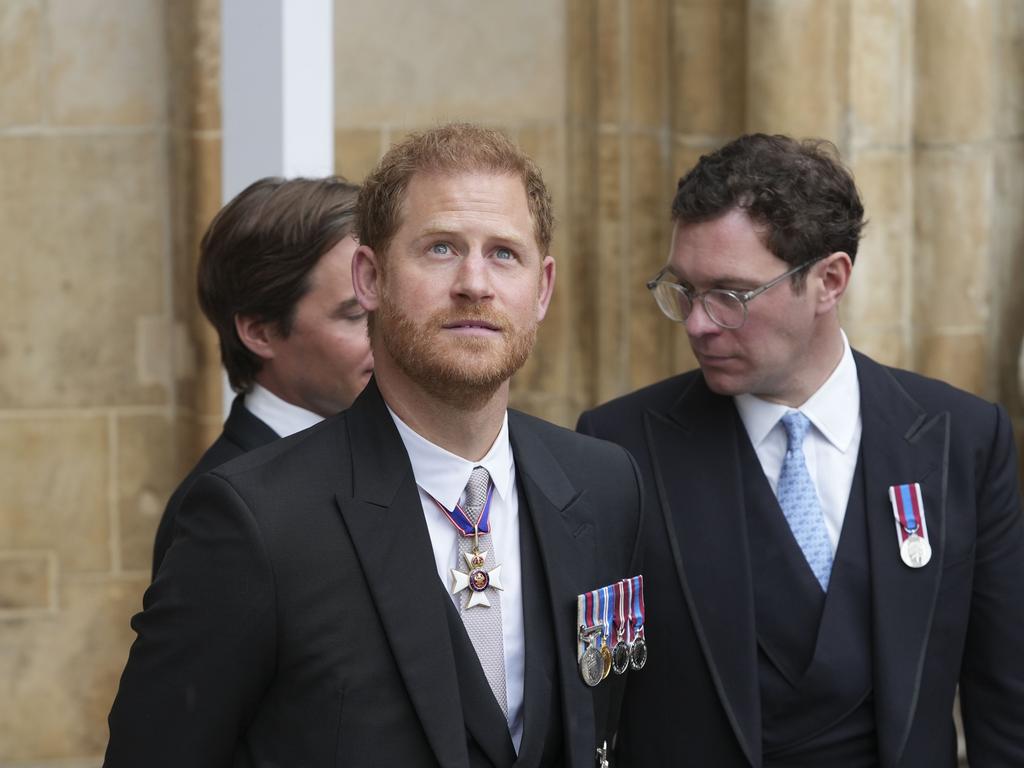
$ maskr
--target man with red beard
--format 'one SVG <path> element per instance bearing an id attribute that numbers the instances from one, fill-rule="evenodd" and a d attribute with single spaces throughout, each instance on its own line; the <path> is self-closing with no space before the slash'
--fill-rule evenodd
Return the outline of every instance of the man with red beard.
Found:
<path id="1" fill-rule="evenodd" d="M 556 267 L 549 253 L 553 220 L 549 196 L 536 166 L 500 133 L 468 125 L 449 125 L 412 136 L 390 150 L 363 184 L 356 218 L 360 244 L 353 257 L 353 288 L 369 317 L 375 376 L 349 410 L 305 432 L 229 463 L 198 481 L 179 512 L 178 539 L 133 626 L 138 632 L 111 715 L 106 766 L 559 766 L 590 767 L 598 749 L 613 743 L 619 686 L 611 682 L 588 689 L 577 670 L 577 596 L 633 575 L 641 505 L 639 477 L 626 451 L 507 409 L 510 376 L 525 362 L 552 295 Z"/>

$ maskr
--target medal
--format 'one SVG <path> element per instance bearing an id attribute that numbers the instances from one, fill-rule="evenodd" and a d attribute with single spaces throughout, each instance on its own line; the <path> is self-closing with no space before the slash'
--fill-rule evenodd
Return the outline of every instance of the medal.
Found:
<path id="1" fill-rule="evenodd" d="M 630 665 L 633 670 L 641 670 L 647 662 L 648 653 L 645 640 L 644 619 L 645 609 L 643 593 L 643 577 L 641 575 L 630 578 L 630 584 L 632 595 L 629 619 L 632 633 L 634 638 L 631 644 L 630 655 Z"/>
<path id="2" fill-rule="evenodd" d="M 919 483 L 890 486 L 888 494 L 893 508 L 900 556 L 904 564 L 913 569 L 923 568 L 931 561 L 932 549 L 928 537 L 924 506 Z"/>
<path id="3" fill-rule="evenodd" d="M 479 549 L 479 534 L 490 532 L 489 515 L 494 488 L 492 484 L 488 489 L 485 505 L 479 514 L 471 518 L 459 503 L 450 511 L 439 502 L 431 497 L 433 501 L 464 537 L 472 536 L 474 540 L 472 551 L 464 554 L 467 571 L 451 568 L 452 582 L 451 593 L 455 595 L 467 589 L 471 591 L 466 609 L 478 606 L 490 607 L 490 601 L 486 593 L 489 588 L 503 590 L 501 579 L 501 565 L 494 565 L 491 569 L 486 568 L 487 552 Z"/>
<path id="4" fill-rule="evenodd" d="M 931 547 L 927 540 L 913 533 L 904 540 L 900 546 L 900 552 L 903 562 L 908 566 L 912 568 L 918 568 L 922 567 L 928 563 L 931 557 Z"/>
<path id="5" fill-rule="evenodd" d="M 603 678 L 603 664 L 601 655 L 595 647 L 590 646 L 584 653 L 579 662 L 581 676 L 585 683 L 590 687 L 594 687 L 598 685 Z"/>
<path id="6" fill-rule="evenodd" d="M 623 674 L 630 668 L 630 650 L 627 635 L 628 624 L 626 607 L 628 589 L 630 582 L 625 579 L 616 583 L 614 587 L 615 616 L 614 623 L 614 644 L 612 650 L 612 670 L 619 675 Z"/>
<path id="7" fill-rule="evenodd" d="M 599 636 L 600 628 L 596 626 L 587 626 L 580 624 L 578 632 L 578 640 L 581 646 L 578 662 L 581 676 L 586 685 L 593 687 L 597 686 L 603 678 L 603 660 L 597 645 L 592 641 Z M 578 597 L 582 601 L 589 602 L 588 598 L 592 597 L 593 593 Z"/>
<path id="8" fill-rule="evenodd" d="M 495 566 L 489 571 L 484 568 L 487 553 L 476 551 L 464 554 L 468 570 L 464 572 L 457 569 L 451 569 L 453 581 L 452 594 L 457 594 L 467 588 L 471 591 L 467 609 L 479 605 L 490 607 L 489 599 L 486 594 L 486 590 L 491 586 L 495 589 L 504 590 L 500 579 L 501 565 Z"/>
<path id="9" fill-rule="evenodd" d="M 603 678 L 604 662 L 600 650 L 600 640 L 602 629 L 598 622 L 598 607 L 597 593 L 593 591 L 578 596 L 578 661 L 581 677 L 586 685 L 593 687 L 597 686 Z"/>
<path id="10" fill-rule="evenodd" d="M 637 576 L 577 596 L 577 657 L 581 678 L 590 687 L 596 686 L 613 671 L 620 675 L 631 669 L 638 670 L 643 668 L 647 660 L 647 649 L 644 637 L 644 620 L 643 577 Z"/>

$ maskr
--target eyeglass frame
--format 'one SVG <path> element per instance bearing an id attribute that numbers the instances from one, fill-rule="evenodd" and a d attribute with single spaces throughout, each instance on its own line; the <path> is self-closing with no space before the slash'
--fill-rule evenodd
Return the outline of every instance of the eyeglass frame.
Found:
<path id="1" fill-rule="evenodd" d="M 670 317 L 655 299 L 663 314 L 674 322 L 685 323 L 692 312 L 697 300 L 699 299 L 706 315 L 716 325 L 727 330 L 737 330 L 745 325 L 748 317 L 747 303 L 784 280 L 797 274 L 826 258 L 828 255 L 821 255 L 796 266 L 759 287 L 741 292 L 723 288 L 712 288 L 696 293 L 677 282 L 660 280 L 670 269 L 669 265 L 664 266 L 655 277 L 646 283 L 647 289 L 652 292 L 660 285 L 667 285 L 686 297 L 690 304 L 690 311 L 680 320 Z M 706 299 L 709 293 L 726 294 L 738 301 L 743 308 L 743 319 L 737 326 L 727 326 L 718 321 L 708 309 Z"/>

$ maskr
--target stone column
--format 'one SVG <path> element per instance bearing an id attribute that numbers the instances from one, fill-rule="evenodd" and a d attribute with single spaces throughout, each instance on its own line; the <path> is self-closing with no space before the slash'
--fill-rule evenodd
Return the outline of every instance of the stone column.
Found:
<path id="1" fill-rule="evenodd" d="M 570 59 L 588 64 L 571 68 L 570 163 L 573 185 L 572 225 L 582 244 L 578 272 L 582 293 L 576 328 L 590 354 L 577 362 L 586 373 L 581 383 L 586 404 L 603 401 L 672 373 L 671 326 L 660 315 L 644 284 L 665 262 L 668 245 L 668 211 L 672 186 L 669 117 L 670 2 L 661 0 L 634 3 L 623 0 L 570 3 L 570 26 L 580 30 L 570 38 Z"/>
<path id="2" fill-rule="evenodd" d="M 855 264 L 851 286 L 841 305 L 842 322 L 853 343 L 861 350 L 887 364 L 908 367 L 912 364 L 911 301 L 914 282 L 912 270 L 913 240 L 913 150 L 911 136 L 913 113 L 913 11 L 910 3 L 872 2 L 853 3 L 848 16 L 849 84 L 843 131 L 846 137 L 844 160 L 853 172 L 865 206 L 868 222 Z"/>
<path id="3" fill-rule="evenodd" d="M 917 5 L 916 31 L 914 130 L 914 293 L 913 304 L 914 368 L 980 394 L 992 393 L 988 338 L 992 312 L 994 176 L 994 105 L 997 88 L 993 41 L 995 4 L 960 0 L 941 0 Z"/>
<path id="4" fill-rule="evenodd" d="M 675 0 L 671 7 L 671 29 L 669 68 L 669 94 L 672 141 L 671 150 L 671 173 L 664 195 L 664 218 L 662 226 L 670 233 L 669 210 L 678 179 L 697 163 L 701 155 L 711 151 L 744 132 L 747 103 L 747 0 Z M 672 372 L 680 372 L 697 367 L 682 324 L 670 329 L 670 359 Z M 659 323 L 669 323 L 655 307 Z"/>

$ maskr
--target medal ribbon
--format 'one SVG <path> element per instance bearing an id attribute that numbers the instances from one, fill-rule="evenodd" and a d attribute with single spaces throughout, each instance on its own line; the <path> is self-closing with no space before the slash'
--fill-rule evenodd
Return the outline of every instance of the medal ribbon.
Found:
<path id="1" fill-rule="evenodd" d="M 927 539 L 927 530 L 924 522 L 923 507 L 919 483 L 890 486 L 889 493 L 899 530 L 900 542 L 904 541 L 914 534 Z"/>
<path id="2" fill-rule="evenodd" d="M 630 578 L 631 598 L 630 623 L 632 625 L 634 637 L 639 636 L 643 631 L 645 607 L 643 593 L 643 575 Z"/>
<path id="3" fill-rule="evenodd" d="M 578 605 L 577 606 L 577 614 L 579 623 L 581 626 L 585 624 L 585 617 L 587 616 L 586 599 L 586 594 L 577 596 Z M 583 633 L 578 633 L 578 659 L 581 658 L 586 647 L 586 643 L 582 634 Z"/>
<path id="4" fill-rule="evenodd" d="M 612 644 L 611 639 L 611 620 L 614 595 L 612 585 L 601 588 L 600 592 L 602 604 L 601 618 L 602 628 L 602 644 L 607 645 L 610 649 Z"/>
<path id="5" fill-rule="evenodd" d="M 624 618 L 626 629 L 626 639 L 627 643 L 632 644 L 634 637 L 634 631 L 632 618 L 633 612 L 633 583 L 632 579 L 625 579 L 623 583 L 625 610 L 626 614 Z"/>
<path id="6" fill-rule="evenodd" d="M 620 580 L 614 586 L 615 615 L 613 631 L 612 635 L 614 640 L 613 645 L 617 645 L 619 641 L 620 632 L 622 637 L 622 643 L 627 641 L 628 626 L 626 619 L 626 581 Z"/>
<path id="7" fill-rule="evenodd" d="M 594 590 L 578 596 L 578 617 L 580 624 L 580 630 L 578 638 L 578 654 L 580 658 L 592 641 L 593 635 L 582 631 L 600 625 L 598 598 L 599 590 Z"/>
<path id="8" fill-rule="evenodd" d="M 477 533 L 490 533 L 489 516 L 490 508 L 494 490 L 494 484 L 490 484 L 486 500 L 478 522 L 476 526 L 458 503 L 453 510 L 449 510 L 432 496 L 427 494 L 435 504 L 462 535 L 468 537 Z"/>

